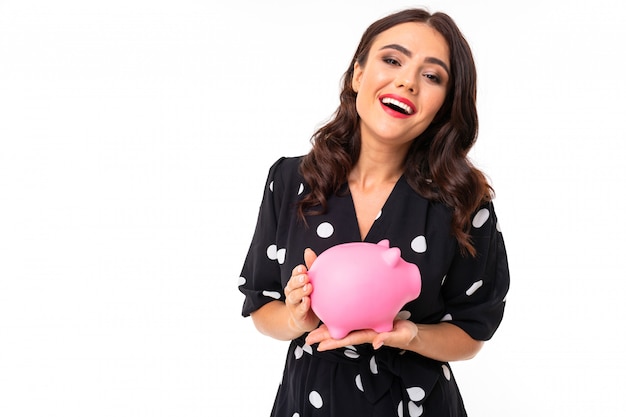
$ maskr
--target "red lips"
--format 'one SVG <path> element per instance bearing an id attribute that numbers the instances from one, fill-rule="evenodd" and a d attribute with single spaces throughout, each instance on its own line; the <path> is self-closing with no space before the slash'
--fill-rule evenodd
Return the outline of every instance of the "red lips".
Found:
<path id="1" fill-rule="evenodd" d="M 401 96 L 393 94 L 380 95 L 379 100 L 382 106 L 383 110 L 393 117 L 400 118 L 407 118 L 411 116 L 416 113 L 416 108 L 414 104 L 410 101 Z"/>

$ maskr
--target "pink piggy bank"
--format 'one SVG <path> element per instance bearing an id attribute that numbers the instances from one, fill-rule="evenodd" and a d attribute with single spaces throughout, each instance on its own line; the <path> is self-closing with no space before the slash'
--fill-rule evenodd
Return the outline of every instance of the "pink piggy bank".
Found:
<path id="1" fill-rule="evenodd" d="M 389 240 L 382 240 L 377 244 L 362 242 L 347 243 L 334 246 L 321 253 L 313 263 L 308 273 L 313 289 L 310 297 L 312 310 L 328 327 L 330 335 L 335 339 L 341 339 L 351 331 L 361 329 L 373 329 L 379 333 L 392 330 L 394 317 L 406 303 L 418 297 L 421 291 L 421 275 L 417 266 L 402 259 L 399 248 L 390 248 Z"/>

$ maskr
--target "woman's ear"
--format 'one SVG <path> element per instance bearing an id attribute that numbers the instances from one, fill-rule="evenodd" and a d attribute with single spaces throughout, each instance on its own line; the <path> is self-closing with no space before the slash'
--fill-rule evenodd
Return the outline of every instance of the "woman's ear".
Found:
<path id="1" fill-rule="evenodd" d="M 361 67 L 358 62 L 355 62 L 354 67 L 352 79 L 352 88 L 355 93 L 358 93 L 360 86 L 363 71 Z"/>

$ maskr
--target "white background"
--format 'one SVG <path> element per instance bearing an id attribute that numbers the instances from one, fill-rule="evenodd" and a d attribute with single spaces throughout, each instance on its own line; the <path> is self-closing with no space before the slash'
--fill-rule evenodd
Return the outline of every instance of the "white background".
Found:
<path id="1" fill-rule="evenodd" d="M 243 298 L 237 289 L 238 276 L 253 230 L 267 170 L 275 158 L 306 153 L 312 132 L 332 114 L 338 102 L 339 81 L 364 30 L 372 21 L 406 6 L 422 5 L 405 1 L 238 1 L 162 0 L 56 1 L 0 0 L 0 416 L 268 416 L 281 373 L 287 344 L 262 337 L 240 313 Z M 473 48 L 479 74 L 480 135 L 471 157 L 489 176 L 497 192 L 495 203 L 509 253 L 512 282 L 505 319 L 497 335 L 474 360 L 452 364 L 471 416 L 584 415 L 615 416 L 623 414 L 624 332 L 624 184 L 626 177 L 623 156 L 626 81 L 624 8 L 619 2 L 465 1 L 425 2 L 430 11 L 443 10 L 455 19 Z"/>

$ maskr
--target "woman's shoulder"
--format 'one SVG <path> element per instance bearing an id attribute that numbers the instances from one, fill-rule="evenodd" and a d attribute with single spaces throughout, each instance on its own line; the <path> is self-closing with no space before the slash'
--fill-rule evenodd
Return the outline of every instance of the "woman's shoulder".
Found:
<path id="1" fill-rule="evenodd" d="M 303 182 L 303 178 L 300 173 L 299 166 L 303 156 L 295 156 L 287 157 L 283 156 L 273 162 L 269 170 L 268 180 L 272 189 L 276 191 L 292 188 L 294 186 L 299 188 Z"/>
<path id="2" fill-rule="evenodd" d="M 286 156 L 282 156 L 275 160 L 270 167 L 270 171 L 275 173 L 286 174 L 299 174 L 299 167 L 303 156 L 292 156 L 288 157 Z"/>

